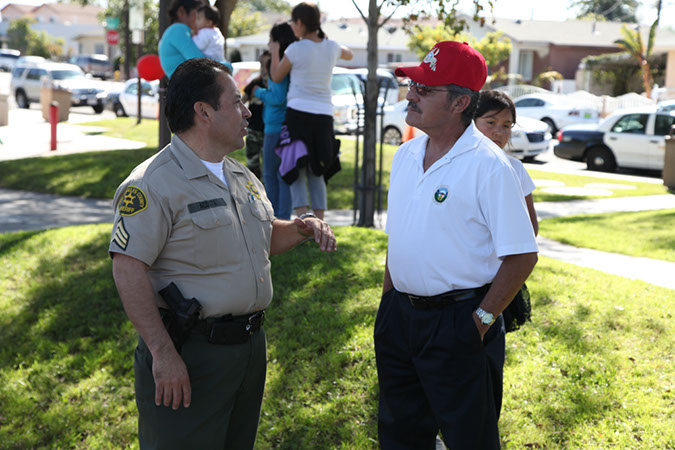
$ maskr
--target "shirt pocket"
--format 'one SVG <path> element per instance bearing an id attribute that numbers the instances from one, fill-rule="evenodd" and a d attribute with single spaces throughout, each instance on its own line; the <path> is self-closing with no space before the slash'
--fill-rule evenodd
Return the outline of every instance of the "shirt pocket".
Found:
<path id="1" fill-rule="evenodd" d="M 273 217 L 273 212 L 268 209 L 263 202 L 258 201 L 249 203 L 249 205 L 252 215 L 262 221 L 271 221 Z"/>
<path id="2" fill-rule="evenodd" d="M 226 265 L 236 260 L 241 253 L 239 249 L 229 248 L 240 240 L 235 237 L 235 229 L 230 211 L 226 208 L 218 207 L 192 213 L 191 218 L 193 224 L 194 238 L 193 252 L 195 265 L 201 268 L 206 268 Z"/>

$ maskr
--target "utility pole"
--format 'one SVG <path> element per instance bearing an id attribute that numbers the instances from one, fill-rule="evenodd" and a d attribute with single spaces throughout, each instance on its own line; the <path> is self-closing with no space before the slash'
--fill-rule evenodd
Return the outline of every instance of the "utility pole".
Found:
<path id="1" fill-rule="evenodd" d="M 124 7 L 124 23 L 125 21 L 124 30 L 125 54 L 124 61 L 124 65 L 125 79 L 129 80 L 130 76 L 130 71 L 131 49 L 131 40 L 129 22 L 129 1 L 125 0 Z"/>

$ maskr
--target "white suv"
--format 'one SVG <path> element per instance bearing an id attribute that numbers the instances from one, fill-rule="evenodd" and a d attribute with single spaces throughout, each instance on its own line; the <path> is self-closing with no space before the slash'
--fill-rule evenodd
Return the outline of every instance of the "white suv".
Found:
<path id="1" fill-rule="evenodd" d="M 40 93 L 43 82 L 49 82 L 52 86 L 66 89 L 71 92 L 71 106 L 91 106 L 96 114 L 103 112 L 106 92 L 95 82 L 88 78 L 77 65 L 47 62 L 37 64 L 19 65 L 13 69 L 10 85 L 11 92 L 14 93 L 17 104 L 20 108 L 28 108 L 31 103 L 36 103 L 40 101 Z"/>

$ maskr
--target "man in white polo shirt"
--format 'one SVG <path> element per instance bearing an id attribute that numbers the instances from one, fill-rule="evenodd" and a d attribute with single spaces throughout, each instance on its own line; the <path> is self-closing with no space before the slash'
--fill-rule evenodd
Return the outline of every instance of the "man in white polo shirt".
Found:
<path id="1" fill-rule="evenodd" d="M 464 43 L 446 41 L 436 44 L 419 66 L 396 69 L 396 75 L 410 78 L 407 123 L 427 133 L 402 145 L 393 159 L 389 192 L 387 230 L 389 241 L 382 297 L 374 332 L 380 394 L 378 429 L 381 447 L 385 449 L 433 449 L 438 429 L 450 449 L 489 449 L 500 448 L 494 392 L 501 396 L 501 367 L 490 366 L 486 353 L 491 352 L 491 360 L 504 361 L 504 332 L 501 314 L 536 264 L 538 249 L 516 175 L 502 151 L 476 129 L 471 119 L 477 104 L 478 92 L 485 82 L 487 71 L 482 55 Z"/>

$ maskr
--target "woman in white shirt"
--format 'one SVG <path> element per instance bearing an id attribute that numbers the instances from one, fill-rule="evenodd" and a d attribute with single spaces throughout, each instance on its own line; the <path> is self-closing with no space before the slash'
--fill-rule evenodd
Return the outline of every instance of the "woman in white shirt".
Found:
<path id="1" fill-rule="evenodd" d="M 288 47 L 280 61 L 277 42 L 270 42 L 270 50 L 272 54 L 271 77 L 274 82 L 281 82 L 290 71 L 290 84 L 287 99 L 286 125 L 292 140 L 301 140 L 307 146 L 308 158 L 298 161 L 306 166 L 299 171 L 299 176 L 290 186 L 294 212 L 299 216 L 309 211 L 309 202 L 306 185 L 308 185 L 312 208 L 317 217 L 322 219 L 327 206 L 325 181 L 338 170 L 339 164 L 333 129 L 333 110 L 331 88 L 332 71 L 338 59 L 352 60 L 353 54 L 351 50 L 328 39 L 320 27 L 320 12 L 317 6 L 311 3 L 300 3 L 292 9 L 290 24 L 294 33 L 300 39 Z"/>

